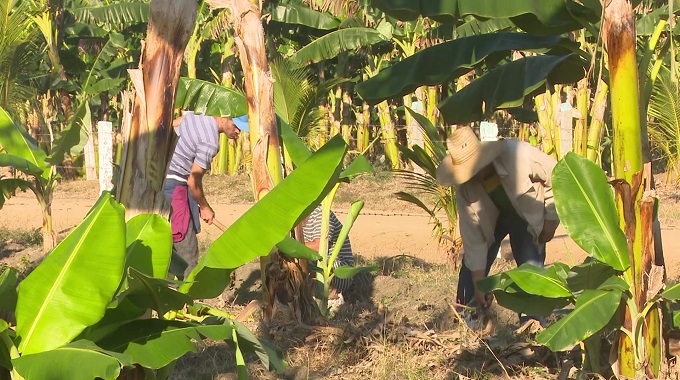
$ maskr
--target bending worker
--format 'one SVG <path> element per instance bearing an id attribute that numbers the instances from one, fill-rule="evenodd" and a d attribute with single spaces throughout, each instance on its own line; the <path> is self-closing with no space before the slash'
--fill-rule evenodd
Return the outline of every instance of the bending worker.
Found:
<path id="1" fill-rule="evenodd" d="M 476 289 L 476 282 L 488 276 L 492 264 L 497 255 L 502 240 L 509 234 L 512 253 L 517 265 L 528 263 L 544 267 L 546 243 L 553 238 L 559 223 L 553 200 L 551 174 L 556 161 L 527 142 L 515 140 L 480 142 L 472 129 L 468 127 L 458 127 L 447 140 L 449 155 L 442 161 L 437 170 L 437 180 L 440 185 L 456 187 L 456 199 L 459 212 L 459 223 L 464 252 L 457 291 L 457 304 L 468 305 L 474 300 L 478 307 L 487 308 L 491 303 L 493 298 Z"/>

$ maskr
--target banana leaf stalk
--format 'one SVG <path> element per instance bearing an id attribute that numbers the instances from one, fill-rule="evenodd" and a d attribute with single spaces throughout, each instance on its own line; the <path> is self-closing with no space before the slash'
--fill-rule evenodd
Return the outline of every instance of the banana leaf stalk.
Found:
<path id="1" fill-rule="evenodd" d="M 608 86 L 602 79 L 599 79 L 594 98 L 590 109 L 591 121 L 588 130 L 586 146 L 586 157 L 590 160 L 600 164 L 601 161 L 600 154 L 601 150 L 600 146 L 604 129 L 604 119 L 607 102 Z"/>

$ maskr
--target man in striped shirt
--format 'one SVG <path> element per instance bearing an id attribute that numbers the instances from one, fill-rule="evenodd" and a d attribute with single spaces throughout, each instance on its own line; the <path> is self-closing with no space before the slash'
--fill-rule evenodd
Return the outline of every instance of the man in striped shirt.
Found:
<path id="1" fill-rule="evenodd" d="M 320 204 L 314 210 L 303 223 L 303 234 L 306 245 L 318 252 L 321 233 L 322 211 Z M 331 210 L 329 222 L 328 252 L 322 253 L 327 259 L 334 249 L 343 226 Z M 343 265 L 348 265 L 352 266 L 354 264 L 353 253 L 348 235 L 342 244 L 339 254 L 333 264 L 333 269 Z M 331 282 L 331 291 L 328 299 L 333 299 L 347 290 L 352 284 L 352 278 L 344 279 L 334 277 Z"/>
<path id="2" fill-rule="evenodd" d="M 196 266 L 198 259 L 198 244 L 196 235 L 200 230 L 200 219 L 210 225 L 214 218 L 214 212 L 207 200 L 203 189 L 202 180 L 204 174 L 210 170 L 213 157 L 217 154 L 219 147 L 219 139 L 220 133 L 224 133 L 228 138 L 233 139 L 237 138 L 241 131 L 249 131 L 247 115 L 237 118 L 233 118 L 200 115 L 192 112 L 185 112 L 183 117 L 177 119 L 173 124 L 179 137 L 168 170 L 164 186 L 164 194 L 171 198 L 172 210 L 171 222 L 173 237 L 173 250 L 187 262 L 188 266 L 184 272 L 184 278 Z"/>

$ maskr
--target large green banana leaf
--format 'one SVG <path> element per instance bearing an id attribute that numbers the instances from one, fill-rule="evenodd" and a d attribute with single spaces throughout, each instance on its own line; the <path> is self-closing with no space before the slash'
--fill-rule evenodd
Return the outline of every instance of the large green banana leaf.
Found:
<path id="1" fill-rule="evenodd" d="M 7 153 L 4 152 L 0 152 L 0 166 L 11 167 L 24 173 L 24 174 L 39 177 L 43 174 L 44 169 L 36 165 L 32 162 L 22 157 Z"/>
<path id="2" fill-rule="evenodd" d="M 530 294 L 542 296 L 548 298 L 558 298 L 571 297 L 572 295 L 565 282 L 557 273 L 555 267 L 540 268 L 530 264 L 523 264 L 520 267 L 504 272 L 510 278 L 524 291 Z"/>
<path id="3" fill-rule="evenodd" d="M 587 338 L 605 327 L 617 311 L 621 299 L 622 293 L 618 291 L 586 290 L 582 295 L 577 298 L 574 310 L 558 321 L 537 335 L 536 339 L 539 343 L 543 344 L 553 351 L 562 351 Z"/>
<path id="4" fill-rule="evenodd" d="M 499 305 L 519 313 L 535 316 L 543 316 L 551 314 L 554 310 L 562 308 L 569 304 L 570 298 L 550 298 L 526 293 L 508 276 L 504 272 L 496 275 L 487 277 L 477 282 L 477 288 L 487 293 L 493 292 Z"/>
<path id="5" fill-rule="evenodd" d="M 125 258 L 125 237 L 124 208 L 114 200 L 111 194 L 104 192 L 87 216 L 45 259 L 37 268 L 22 281 L 19 287 L 16 312 L 17 324 L 16 332 L 21 341 L 19 345 L 19 351 L 26 355 L 50 350 L 66 344 L 88 327 L 101 319 L 121 280 Z"/>
<path id="6" fill-rule="evenodd" d="M 336 30 L 319 38 L 305 46 L 291 56 L 289 60 L 300 65 L 306 65 L 312 63 L 317 63 L 327 59 L 333 58 L 342 52 L 351 51 L 363 46 L 369 46 L 379 42 L 390 39 L 375 29 L 359 27 Z"/>
<path id="7" fill-rule="evenodd" d="M 78 339 L 84 339 L 96 342 L 115 332 L 119 327 L 142 317 L 146 314 L 148 307 L 140 307 L 134 304 L 131 300 L 126 297 L 129 292 L 129 290 L 117 295 L 113 302 L 111 302 L 105 312 L 104 317 L 94 324 L 85 329 L 78 337 Z"/>
<path id="8" fill-rule="evenodd" d="M 182 77 L 179 80 L 176 93 L 175 108 L 194 111 L 196 113 L 212 116 L 219 116 L 228 117 L 245 115 L 247 111 L 246 99 L 244 95 L 236 90 L 201 80 Z"/>
<path id="9" fill-rule="evenodd" d="M 279 117 L 277 119 L 283 144 L 291 158 L 291 159 L 296 166 L 300 166 L 304 161 L 312 155 L 312 153 L 304 142 L 299 137 L 289 124 Z"/>
<path id="10" fill-rule="evenodd" d="M 630 265 L 626 238 L 618 223 L 618 214 L 610 186 L 603 171 L 593 162 L 570 151 L 555 167 L 552 174 L 555 205 L 561 222 L 573 240 L 582 248 L 596 259 L 609 265 L 620 272 L 626 270 Z"/>
<path id="11" fill-rule="evenodd" d="M 134 25 L 148 22 L 149 16 L 149 4 L 146 2 L 119 2 L 111 4 L 95 6 L 69 9 L 76 21 L 79 21 L 84 23 L 101 25 L 109 29 L 119 30 Z"/>
<path id="12" fill-rule="evenodd" d="M 247 211 L 218 238 L 210 246 L 195 268 L 188 277 L 188 282 L 179 289 L 190 294 L 195 298 L 211 298 L 220 295 L 230 280 L 230 273 L 236 268 L 259 256 L 267 255 L 274 246 L 285 238 L 292 228 L 296 225 L 317 206 L 338 180 L 343 159 L 347 146 L 340 136 L 336 136 L 304 162 L 270 192 Z"/>
<path id="13" fill-rule="evenodd" d="M 488 33 L 492 33 L 502 31 L 507 31 L 514 28 L 515 25 L 508 19 L 503 18 L 483 20 L 473 18 L 459 26 L 454 27 L 456 38 L 466 37 Z"/>
<path id="14" fill-rule="evenodd" d="M 577 294 L 587 289 L 596 289 L 601 285 L 609 278 L 617 275 L 616 271 L 610 266 L 602 262 L 590 258 L 587 262 L 570 268 L 567 282 L 569 289 L 573 294 Z"/>
<path id="15" fill-rule="evenodd" d="M 508 288 L 506 292 L 495 292 L 495 298 L 499 305 L 515 312 L 531 316 L 547 316 L 551 314 L 556 310 L 561 309 L 569 304 L 570 300 L 566 298 L 549 298 L 525 293 L 520 290 L 518 286 L 514 285 Z"/>
<path id="16" fill-rule="evenodd" d="M 386 99 L 405 95 L 424 85 L 434 86 L 456 78 L 485 63 L 489 66 L 494 66 L 499 60 L 508 56 L 511 51 L 515 50 L 541 52 L 546 52 L 557 47 L 574 49 L 574 43 L 565 37 L 557 36 L 536 36 L 524 33 L 505 32 L 470 36 L 438 44 L 422 50 L 411 56 L 381 71 L 373 77 L 357 85 L 356 88 L 362 98 L 370 104 L 376 104 Z"/>
<path id="17" fill-rule="evenodd" d="M 315 261 L 321 260 L 321 256 L 314 250 L 308 247 L 304 244 L 295 239 L 291 238 L 290 236 L 286 236 L 282 241 L 276 244 L 276 246 L 282 254 L 290 258 L 304 259 L 308 260 Z"/>
<path id="18" fill-rule="evenodd" d="M 0 320 L 0 367 L 5 368 L 6 370 L 10 371 L 14 368 L 11 361 L 11 355 L 10 351 L 16 349 L 9 334 L 8 328 L 9 326 L 7 322 L 1 319 Z M 0 372 L 2 369 L 0 368 Z"/>
<path id="19" fill-rule="evenodd" d="M 172 248 L 172 233 L 170 225 L 167 219 L 155 214 L 140 214 L 129 220 L 126 224 L 126 265 L 140 272 L 152 277 L 159 278 L 165 278 L 169 267 Z"/>
<path id="20" fill-rule="evenodd" d="M 271 12 L 271 20 L 288 24 L 297 24 L 306 26 L 317 29 L 326 30 L 337 29 L 340 25 L 340 20 L 328 13 L 324 13 L 313 10 L 307 7 L 293 4 L 281 4 L 273 8 Z"/>
<path id="21" fill-rule="evenodd" d="M 585 61 L 574 55 L 562 56 L 540 55 L 522 58 L 499 66 L 477 79 L 467 86 L 442 102 L 438 106 L 444 120 L 447 124 L 461 124 L 481 120 L 498 109 L 508 108 L 521 106 L 527 97 L 546 91 L 546 83 L 575 83 L 585 75 Z"/>
<path id="22" fill-rule="evenodd" d="M 187 353 L 197 351 L 193 340 L 200 341 L 205 337 L 217 341 L 231 338 L 233 329 L 231 326 L 225 324 L 219 325 L 200 325 L 177 321 L 154 319 L 143 319 L 123 325 L 117 332 L 98 342 L 99 346 L 107 350 L 122 353 L 130 357 L 132 362 L 147 368 L 157 369 L 163 367 Z"/>
<path id="23" fill-rule="evenodd" d="M 122 366 L 132 367 L 131 359 L 126 355 L 101 349 L 91 342 L 84 340 L 80 340 L 49 351 L 22 356 L 13 360 L 12 363 L 20 375 L 27 380 L 59 379 L 80 380 L 105 379 L 114 380 L 118 378 Z"/>
<path id="24" fill-rule="evenodd" d="M 16 306 L 17 294 L 18 274 L 17 270 L 11 267 L 5 267 L 0 275 L 0 310 L 9 312 L 13 312 Z"/>
<path id="25" fill-rule="evenodd" d="M 389 15 L 401 20 L 414 20 L 420 16 L 427 17 L 442 23 L 454 23 L 465 16 L 473 16 L 483 19 L 509 18 L 516 25 L 524 30 L 533 34 L 560 34 L 582 28 L 580 19 L 584 19 L 590 22 L 598 22 L 600 14 L 572 0 L 521 0 L 505 1 L 473 0 L 371 0 L 372 5 L 380 9 Z"/>
<path id="26" fill-rule="evenodd" d="M 46 156 L 45 152 L 39 148 L 37 143 L 28 133 L 25 128 L 17 125 L 13 122 L 9 115 L 4 109 L 0 108 L 0 145 L 6 153 L 22 158 L 29 162 L 34 167 L 38 167 L 45 170 L 46 166 L 45 160 Z"/>
<path id="27" fill-rule="evenodd" d="M 123 295 L 136 306 L 143 310 L 150 309 L 156 310 L 160 316 L 171 310 L 180 310 L 187 304 L 191 304 L 193 300 L 187 294 L 179 292 L 171 287 L 177 285 L 172 281 L 164 279 L 151 277 L 132 268 L 128 268 L 128 279 L 129 287 Z"/>
<path id="28" fill-rule="evenodd" d="M 0 177 L 0 208 L 1 210 L 6 200 L 10 198 L 16 194 L 16 190 L 19 189 L 22 191 L 25 191 L 33 186 L 31 182 L 18 178 L 6 178 Z"/>

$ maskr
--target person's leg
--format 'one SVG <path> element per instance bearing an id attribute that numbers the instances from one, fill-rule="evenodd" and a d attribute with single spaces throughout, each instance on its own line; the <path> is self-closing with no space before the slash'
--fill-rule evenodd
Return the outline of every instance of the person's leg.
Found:
<path id="1" fill-rule="evenodd" d="M 466 267 L 463 261 L 459 274 L 459 277 L 456 300 L 459 305 L 467 305 L 474 300 L 474 285 L 471 271 Z M 500 218 L 499 218 L 494 231 L 494 243 L 489 248 L 487 252 L 487 264 L 485 273 L 487 276 L 497 255 L 500 246 L 503 240 L 508 233 L 507 228 Z"/>
<path id="2" fill-rule="evenodd" d="M 527 229 L 527 223 L 520 218 L 516 218 L 516 220 L 508 222 L 508 227 L 512 252 L 517 266 L 519 266 L 525 263 L 529 263 L 536 266 L 543 267 L 545 260 L 545 243 L 539 246 L 535 246 L 533 237 Z"/>
<path id="3" fill-rule="evenodd" d="M 189 229 L 184 239 L 179 242 L 173 243 L 173 250 L 186 261 L 188 265 L 184 272 L 183 278 L 186 279 L 189 274 L 197 264 L 198 258 L 198 244 L 197 235 L 193 231 L 193 222 L 190 218 L 189 225 Z"/>
<path id="4" fill-rule="evenodd" d="M 511 227 L 509 232 L 512 251 L 517 266 L 527 263 L 540 267 L 544 267 L 545 257 L 545 242 L 539 246 L 534 245 L 533 236 L 527 231 L 527 223 L 518 217 L 514 222 L 510 223 Z M 530 316 L 523 314 L 519 314 L 519 320 L 521 325 L 532 319 L 538 320 L 541 325 L 545 324 L 543 316 Z"/>

